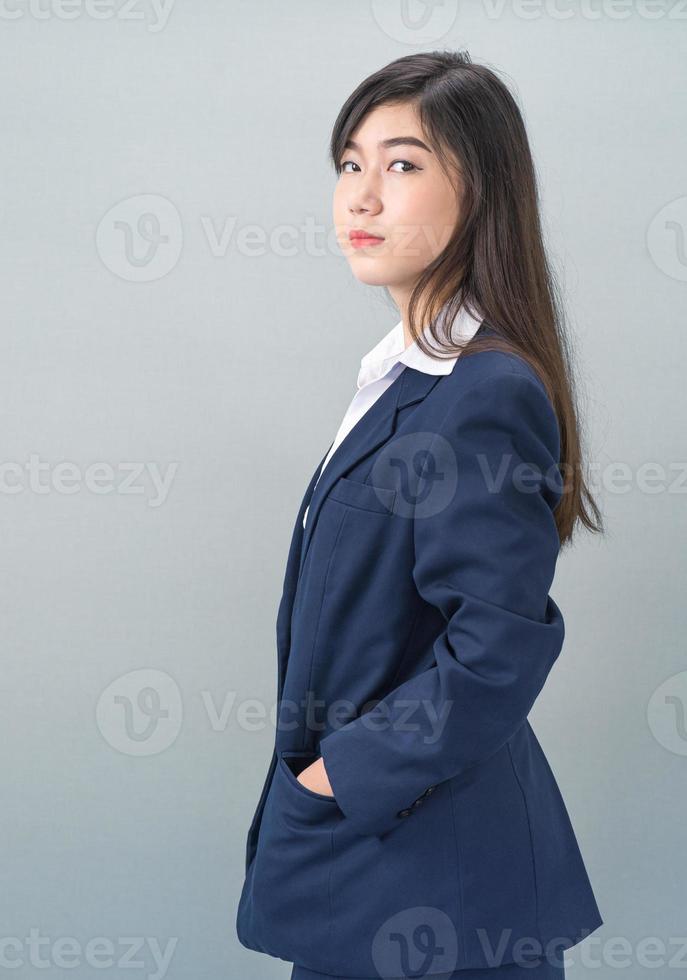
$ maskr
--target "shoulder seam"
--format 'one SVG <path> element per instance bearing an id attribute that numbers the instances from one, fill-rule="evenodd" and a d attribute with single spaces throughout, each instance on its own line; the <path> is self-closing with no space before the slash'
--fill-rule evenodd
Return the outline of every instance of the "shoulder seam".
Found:
<path id="1" fill-rule="evenodd" d="M 435 433 L 430 446 L 430 451 L 436 439 L 443 434 L 449 417 L 472 391 L 493 381 L 498 378 L 515 378 L 524 385 L 536 391 L 540 397 L 543 397 L 551 415 L 551 422 L 555 436 L 556 453 L 560 454 L 560 427 L 554 407 L 541 381 L 536 376 L 532 377 L 529 373 L 518 371 L 508 362 L 508 372 L 494 372 L 469 385 L 449 407 L 443 416 Z M 552 455 L 556 456 L 552 449 Z"/>
<path id="2" fill-rule="evenodd" d="M 466 396 L 475 389 L 499 377 L 515 377 L 539 391 L 544 396 L 552 411 L 553 407 L 541 381 L 537 378 L 516 370 L 509 362 L 507 365 L 508 369 L 508 373 L 502 372 L 494 372 L 476 381 L 460 393 L 459 397 L 450 405 L 442 419 L 438 430 L 441 431 L 448 416 L 457 406 L 461 404 Z"/>

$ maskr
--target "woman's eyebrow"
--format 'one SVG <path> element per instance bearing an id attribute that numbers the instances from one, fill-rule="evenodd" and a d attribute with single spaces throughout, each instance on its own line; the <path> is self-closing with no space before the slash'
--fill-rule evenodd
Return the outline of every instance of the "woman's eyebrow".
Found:
<path id="1" fill-rule="evenodd" d="M 431 153 L 430 148 L 421 140 L 415 137 L 409 136 L 400 136 L 379 141 L 378 144 L 379 147 L 387 148 L 402 145 L 412 145 Z M 347 139 L 344 145 L 345 149 L 361 150 L 360 146 L 355 140 Z"/>

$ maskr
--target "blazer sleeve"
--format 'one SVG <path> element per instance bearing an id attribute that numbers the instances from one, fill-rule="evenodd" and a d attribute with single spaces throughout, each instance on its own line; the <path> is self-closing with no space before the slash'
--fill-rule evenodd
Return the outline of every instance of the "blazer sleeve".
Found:
<path id="1" fill-rule="evenodd" d="M 433 665 L 405 681 L 360 716 L 325 736 L 318 744 L 335 799 L 357 833 L 380 836 L 396 827 L 418 798 L 497 752 L 523 724 L 561 649 L 564 637 L 564 617 L 549 594 L 560 544 L 553 512 L 562 494 L 559 464 L 560 437 L 556 415 L 539 379 L 510 369 L 477 382 L 463 393 L 437 429 L 424 463 L 431 459 L 434 473 L 454 467 L 456 490 L 448 504 L 413 517 L 415 549 L 413 577 L 421 597 L 440 611 L 446 625 L 433 644 Z"/>

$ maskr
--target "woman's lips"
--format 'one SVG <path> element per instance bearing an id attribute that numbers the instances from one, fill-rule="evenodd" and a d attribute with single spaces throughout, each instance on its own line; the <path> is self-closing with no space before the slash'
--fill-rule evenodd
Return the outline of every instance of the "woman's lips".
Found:
<path id="1" fill-rule="evenodd" d="M 382 237 L 375 236 L 368 233 L 353 231 L 349 233 L 349 239 L 353 248 L 357 249 L 382 244 L 386 240 Z"/>

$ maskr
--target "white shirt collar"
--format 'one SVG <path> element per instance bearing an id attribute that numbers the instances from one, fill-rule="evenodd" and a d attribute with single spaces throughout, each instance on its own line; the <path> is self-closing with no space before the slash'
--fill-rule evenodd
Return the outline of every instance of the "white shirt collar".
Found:
<path id="1" fill-rule="evenodd" d="M 399 363 L 428 374 L 445 375 L 451 372 L 459 355 L 449 358 L 436 359 L 424 353 L 414 340 L 406 349 L 402 319 L 369 351 L 361 358 L 357 384 L 358 389 L 384 376 Z M 454 320 L 450 331 L 451 341 L 467 342 L 476 333 L 483 320 L 474 318 L 463 306 Z M 435 345 L 427 327 L 422 332 L 429 346 L 434 349 Z"/>

